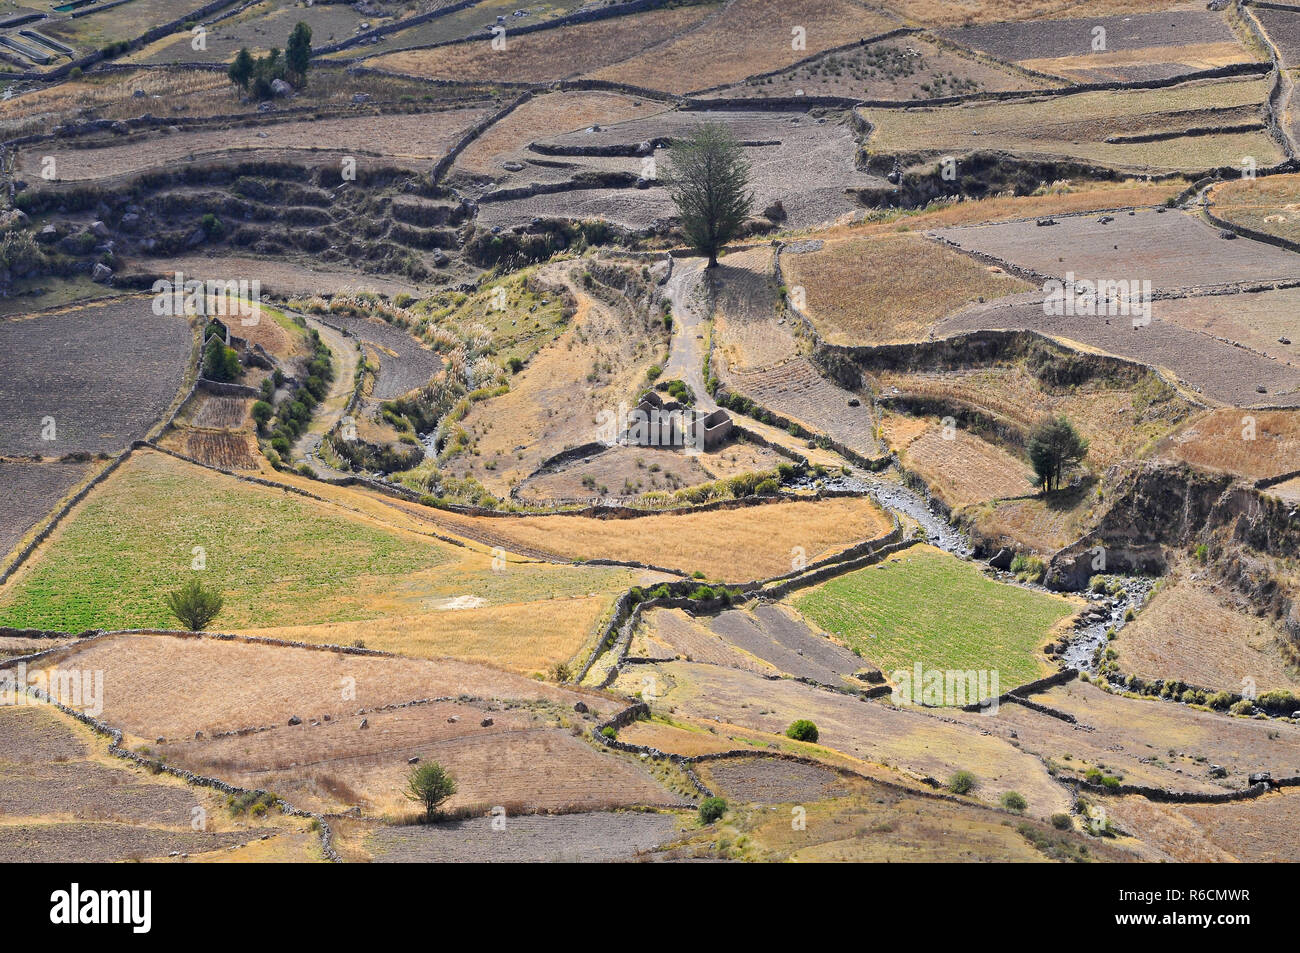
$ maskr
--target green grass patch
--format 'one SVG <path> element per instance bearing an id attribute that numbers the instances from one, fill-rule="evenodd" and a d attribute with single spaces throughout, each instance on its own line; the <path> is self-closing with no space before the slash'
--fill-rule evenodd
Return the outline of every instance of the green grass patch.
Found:
<path id="1" fill-rule="evenodd" d="M 0 625 L 76 631 L 88 628 L 178 627 L 164 601 L 166 593 L 196 575 L 223 593 L 226 604 L 211 629 L 365 620 L 383 614 L 373 603 L 374 592 L 401 588 L 400 577 L 448 562 L 445 549 L 420 539 L 337 514 L 295 494 L 248 484 L 153 453 L 134 456 L 86 501 L 70 521 L 36 556 L 36 565 L 0 595 Z M 198 573 L 191 568 L 199 546 L 206 568 Z"/>
<path id="2" fill-rule="evenodd" d="M 1045 668 L 1035 655 L 1053 625 L 1075 611 L 1066 599 L 990 580 L 977 566 L 936 550 L 917 547 L 885 562 L 833 579 L 793 600 L 794 607 L 823 629 L 843 639 L 887 673 L 912 668 L 919 661 L 925 669 L 996 670 L 1003 691 L 1041 676 Z"/>

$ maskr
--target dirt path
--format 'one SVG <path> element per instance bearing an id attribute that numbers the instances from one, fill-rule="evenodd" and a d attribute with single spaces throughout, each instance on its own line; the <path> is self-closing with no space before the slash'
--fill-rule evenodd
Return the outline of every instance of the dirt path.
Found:
<path id="1" fill-rule="evenodd" d="M 680 259 L 674 263 L 673 272 L 666 285 L 666 295 L 672 304 L 673 332 L 668 360 L 663 370 L 662 380 L 680 379 L 693 389 L 696 399 L 695 406 L 702 411 L 712 411 L 717 406 L 705 387 L 703 371 L 709 310 L 705 272 L 705 258 Z"/>
<path id="2" fill-rule="evenodd" d="M 306 462 L 319 476 L 338 476 L 342 474 L 320 460 L 318 452 L 324 437 L 343 416 L 353 391 L 360 355 L 354 340 L 304 314 L 308 327 L 317 331 L 332 353 L 335 374 L 326 397 L 316 408 L 308 428 L 290 449 L 294 462 Z"/>

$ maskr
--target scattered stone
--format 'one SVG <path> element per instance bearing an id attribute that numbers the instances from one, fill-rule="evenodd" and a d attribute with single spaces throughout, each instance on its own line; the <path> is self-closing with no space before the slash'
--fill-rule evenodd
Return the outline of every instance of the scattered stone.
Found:
<path id="1" fill-rule="evenodd" d="M 588 712 L 588 707 L 583 701 L 579 701 L 574 704 L 573 709 L 576 713 L 584 714 Z"/>
<path id="2" fill-rule="evenodd" d="M 299 725 L 302 723 L 302 719 L 295 715 L 290 717 L 288 721 L 288 725 L 293 726 Z"/>
<path id="3" fill-rule="evenodd" d="M 413 765 L 419 763 L 421 759 L 419 756 L 415 756 L 408 759 L 408 764 Z"/>
<path id="4" fill-rule="evenodd" d="M 480 722 L 481 727 L 488 727 L 493 726 L 494 722 L 492 718 L 485 718 Z"/>
<path id="5" fill-rule="evenodd" d="M 360 731 L 361 730 L 368 729 L 368 719 L 363 719 L 358 727 Z"/>

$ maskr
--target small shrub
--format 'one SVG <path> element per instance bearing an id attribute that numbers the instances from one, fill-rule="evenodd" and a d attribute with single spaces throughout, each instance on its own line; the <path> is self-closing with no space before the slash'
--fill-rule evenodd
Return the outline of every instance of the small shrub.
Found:
<path id="1" fill-rule="evenodd" d="M 812 721 L 805 719 L 797 719 L 786 730 L 785 735 L 794 740 L 813 743 L 817 742 L 819 737 L 818 729 Z"/>
<path id="2" fill-rule="evenodd" d="M 703 800 L 699 807 L 699 816 L 702 824 L 711 824 L 718 820 L 725 814 L 727 807 L 726 801 L 719 797 L 710 797 Z"/>
<path id="3" fill-rule="evenodd" d="M 1001 806 L 1007 809 L 1019 812 L 1024 811 L 1027 807 L 1027 801 L 1022 794 L 1012 791 L 1003 794 L 1000 800 Z"/>
<path id="4" fill-rule="evenodd" d="M 975 777 L 971 772 L 964 770 L 959 770 L 950 777 L 947 787 L 952 793 L 959 794 L 966 794 L 971 792 L 976 786 L 976 781 Z"/>
<path id="5" fill-rule="evenodd" d="M 1059 830 L 1068 830 L 1073 826 L 1073 822 L 1069 814 L 1063 813 L 1054 813 L 1050 819 L 1053 827 Z"/>

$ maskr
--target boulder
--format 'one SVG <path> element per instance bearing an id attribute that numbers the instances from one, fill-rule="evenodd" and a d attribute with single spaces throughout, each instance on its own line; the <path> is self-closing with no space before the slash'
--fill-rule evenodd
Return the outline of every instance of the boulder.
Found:
<path id="1" fill-rule="evenodd" d="M 363 718 L 361 722 L 358 727 L 360 731 L 361 730 L 368 729 L 368 719 Z"/>
<path id="2" fill-rule="evenodd" d="M 588 707 L 583 701 L 579 701 L 574 704 L 573 709 L 576 713 L 584 714 L 588 712 Z"/>
<path id="3" fill-rule="evenodd" d="M 283 98 L 293 95 L 293 87 L 288 83 L 282 79 L 277 78 L 272 81 L 271 86 L 272 95 L 277 98 Z"/>
<path id="4" fill-rule="evenodd" d="M 486 718 L 481 721 L 481 727 L 488 727 L 493 726 L 494 722 L 492 718 Z"/>
<path id="5" fill-rule="evenodd" d="M 302 719 L 298 716 L 294 715 L 289 718 L 287 723 L 291 726 L 296 726 L 302 724 Z"/>
<path id="6" fill-rule="evenodd" d="M 101 262 L 96 262 L 92 270 L 92 280 L 98 283 L 107 283 L 113 274 L 113 270 Z"/>
<path id="7" fill-rule="evenodd" d="M 96 220 L 91 223 L 90 230 L 97 238 L 106 239 L 111 236 L 111 232 L 102 220 Z"/>
<path id="8" fill-rule="evenodd" d="M 1014 556 L 1013 550 L 1003 547 L 987 562 L 993 568 L 1005 571 L 1010 569 Z"/>

